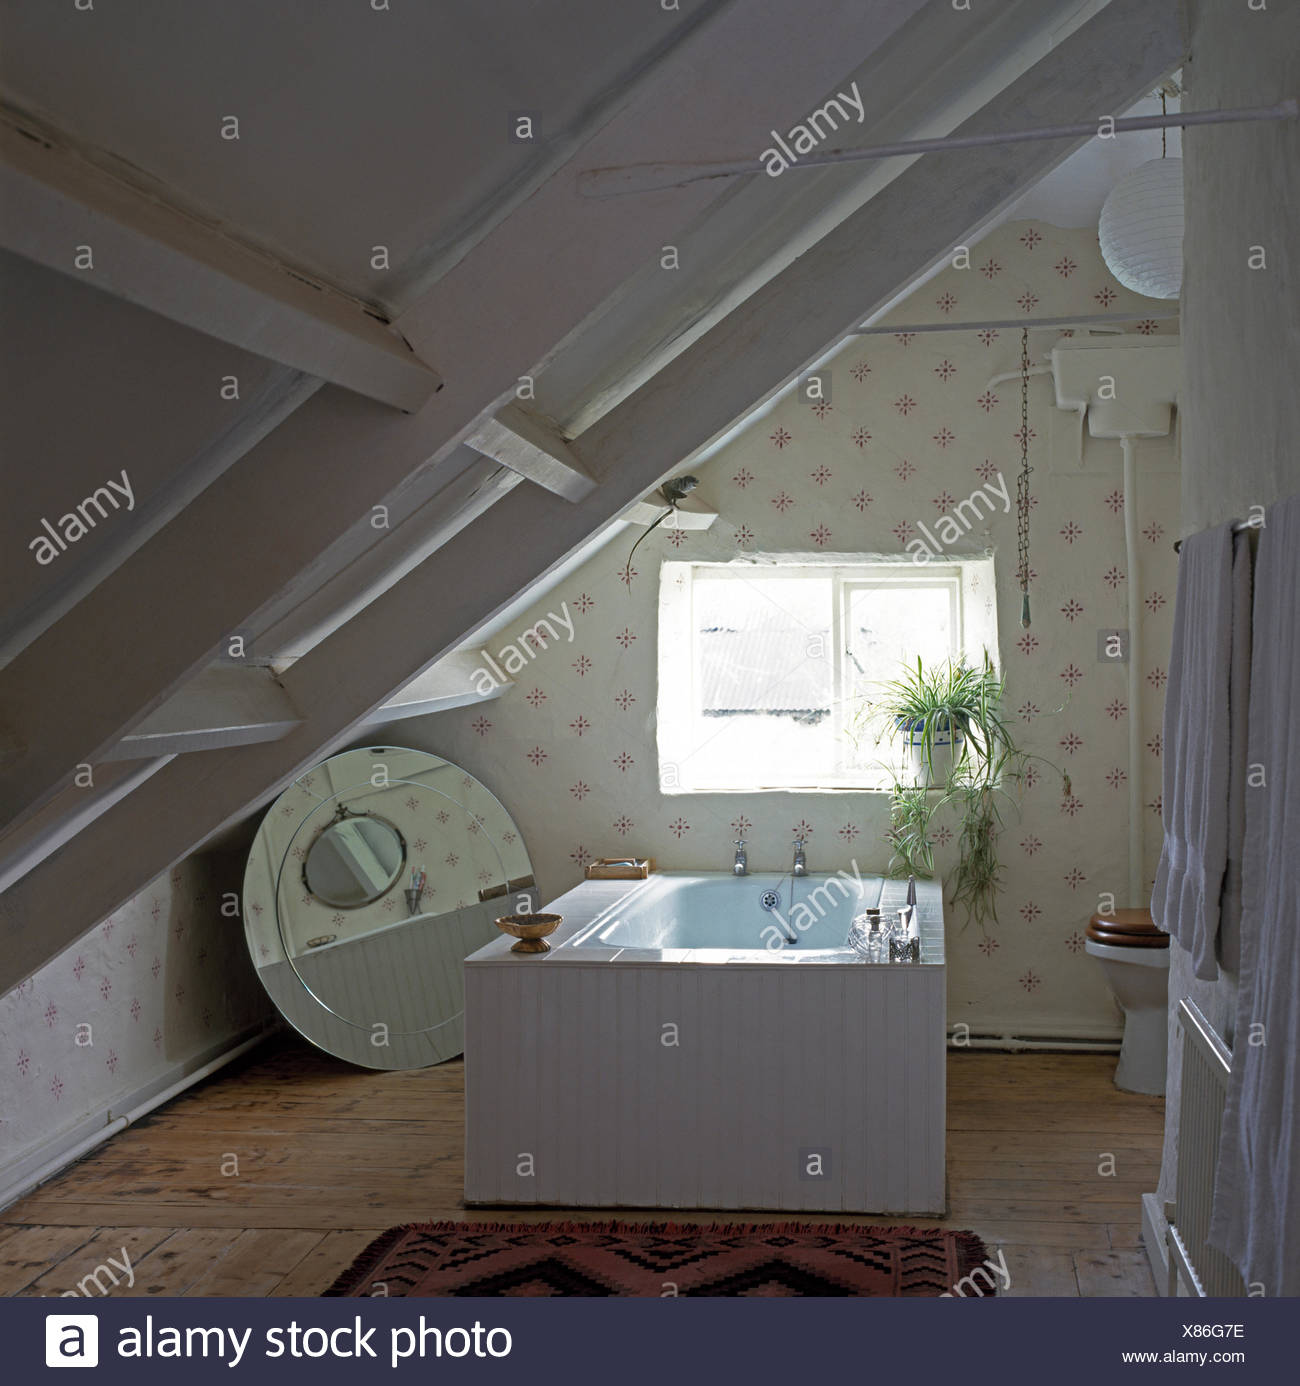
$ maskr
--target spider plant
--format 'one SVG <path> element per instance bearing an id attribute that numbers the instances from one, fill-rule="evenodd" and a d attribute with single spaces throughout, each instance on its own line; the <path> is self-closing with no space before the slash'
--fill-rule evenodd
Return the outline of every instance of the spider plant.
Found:
<path id="1" fill-rule="evenodd" d="M 894 854 L 889 867 L 890 874 L 908 874 L 927 879 L 933 875 L 933 847 L 929 834 L 932 806 L 928 791 L 925 787 L 895 782 L 891 793 L 890 814 L 890 827 L 886 835 Z"/>
<path id="2" fill-rule="evenodd" d="M 996 897 L 1002 883 L 1003 869 L 997 848 L 1003 824 L 1002 807 L 1018 799 L 1005 787 L 1009 783 L 1020 789 L 1025 754 L 1008 742 L 991 760 L 967 760 L 950 779 L 943 796 L 934 809 L 954 805 L 960 825 L 956 863 L 949 881 L 951 903 L 964 907 L 968 918 L 983 927 L 990 920 L 996 923 Z"/>
<path id="3" fill-rule="evenodd" d="M 895 874 L 932 875 L 934 867 L 930 828 L 935 815 L 952 807 L 958 820 L 957 861 L 949 882 L 952 903 L 963 906 L 968 918 L 981 926 L 996 919 L 996 898 L 1004 873 L 997 849 L 1006 806 L 1018 802 L 1030 761 L 1045 759 L 1020 749 L 1001 707 L 1006 685 L 986 652 L 979 669 L 952 659 L 928 669 L 919 658 L 914 671 L 909 664 L 898 678 L 884 684 L 871 712 L 885 717 L 888 727 L 906 733 L 918 760 L 916 783 L 895 782 L 891 794 L 891 821 L 888 838 L 894 851 L 889 870 Z M 951 743 L 952 759 L 943 776 L 938 775 L 934 749 Z M 1065 794 L 1070 792 L 1069 776 L 1061 774 Z"/>
<path id="4" fill-rule="evenodd" d="M 916 765 L 918 781 L 929 783 L 943 782 L 951 772 L 939 774 L 935 755 L 936 747 L 950 748 L 953 770 L 966 759 L 989 760 L 997 754 L 998 747 L 1009 739 L 1000 706 L 1003 684 L 986 651 L 980 668 L 975 669 L 963 660 L 949 660 L 927 669 L 919 657 L 914 670 L 909 665 L 901 676 L 882 684 L 873 709 L 876 715 L 883 715 L 895 730 L 906 733 Z"/>

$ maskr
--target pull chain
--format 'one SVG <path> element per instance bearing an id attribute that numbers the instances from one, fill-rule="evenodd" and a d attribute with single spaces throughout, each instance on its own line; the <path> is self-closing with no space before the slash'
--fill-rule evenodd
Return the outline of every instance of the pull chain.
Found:
<path id="1" fill-rule="evenodd" d="M 1020 621 L 1022 628 L 1029 628 L 1031 622 L 1029 591 L 1029 483 L 1030 469 L 1028 459 L 1029 432 L 1028 419 L 1028 387 L 1030 366 L 1028 344 L 1028 327 L 1022 329 L 1021 348 L 1021 466 L 1017 484 L 1017 503 L 1018 577 L 1022 599 Z"/>
<path id="2" fill-rule="evenodd" d="M 1162 151 L 1162 159 L 1167 157 L 1167 129 L 1163 125 L 1161 129 Z M 1162 89 L 1160 93 L 1162 116 L 1167 116 L 1167 99 L 1165 91 Z"/>

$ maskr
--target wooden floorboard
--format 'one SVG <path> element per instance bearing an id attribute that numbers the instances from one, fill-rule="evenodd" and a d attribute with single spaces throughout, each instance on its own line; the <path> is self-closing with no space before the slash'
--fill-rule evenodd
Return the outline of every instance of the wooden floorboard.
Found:
<path id="1" fill-rule="evenodd" d="M 124 1294 L 129 1297 L 183 1296 L 228 1253 L 242 1233 L 230 1227 L 174 1229 L 138 1266 L 134 1286 L 114 1291 L 115 1296 Z"/>
<path id="2" fill-rule="evenodd" d="M 114 1227 L 102 1227 L 73 1251 L 44 1270 L 18 1292 L 25 1296 L 83 1296 L 96 1297 L 108 1293 L 127 1293 L 142 1261 L 173 1233 L 174 1229 L 167 1227 Z"/>
<path id="3" fill-rule="evenodd" d="M 609 1216 L 606 1210 L 465 1208 L 463 1204 L 463 1065 L 458 1061 L 414 1073 L 382 1074 L 346 1067 L 289 1036 L 276 1036 L 241 1060 L 122 1133 L 24 1200 L 0 1213 L 0 1293 L 50 1295 L 76 1291 L 110 1257 L 129 1256 L 135 1284 L 109 1287 L 114 1295 L 318 1296 L 380 1231 L 398 1223 L 443 1219 L 540 1221 L 560 1217 L 589 1222 Z M 1163 1100 L 1118 1092 L 1111 1080 L 1115 1059 L 1107 1055 L 952 1053 L 948 1056 L 949 1213 L 944 1219 L 825 1215 L 833 1221 L 967 1228 L 982 1236 L 994 1261 L 1005 1261 L 1013 1295 L 1154 1295 L 1140 1236 L 1140 1194 L 1156 1188 L 1162 1140 Z M 672 1212 L 681 1221 L 735 1221 L 735 1212 Z M 631 1210 L 619 1215 L 638 1222 L 663 1219 L 662 1210 Z"/>
<path id="4" fill-rule="evenodd" d="M 1142 1248 L 1113 1250 L 1105 1255 L 1088 1254 L 1076 1257 L 1076 1273 L 1081 1296 L 1107 1296 L 1138 1297 L 1152 1295 L 1154 1287 L 1148 1260 Z"/>
<path id="5" fill-rule="evenodd" d="M 61 1263 L 94 1236 L 96 1228 L 81 1226 L 34 1226 L 16 1227 L 0 1249 L 0 1293 L 11 1296 L 20 1293 L 33 1281 Z"/>

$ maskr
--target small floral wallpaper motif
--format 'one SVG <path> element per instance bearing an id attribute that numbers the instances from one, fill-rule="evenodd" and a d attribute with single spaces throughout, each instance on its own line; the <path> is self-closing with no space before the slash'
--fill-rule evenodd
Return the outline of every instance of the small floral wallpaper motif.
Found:
<path id="1" fill-rule="evenodd" d="M 249 962 L 238 912 L 222 914 L 224 891 L 238 891 L 238 880 L 225 880 L 210 857 L 192 857 L 157 881 L 0 1000 L 0 1165 L 14 1160 L 92 1115 L 100 1114 L 183 1062 L 228 1043 L 273 1013 Z"/>
<path id="2" fill-rule="evenodd" d="M 447 712 L 423 726 L 424 742 L 481 777 L 519 822 L 548 900 L 581 879 L 583 862 L 596 855 L 648 854 L 663 868 L 728 869 L 737 836 L 747 838 L 751 870 L 785 868 L 794 834 L 805 836 L 811 870 L 885 869 L 886 798 L 866 791 L 670 794 L 661 783 L 656 742 L 658 565 L 663 560 L 717 562 L 761 554 L 903 555 L 921 529 L 1002 474 L 1014 503 L 1021 437 L 1018 379 L 994 380 L 1019 367 L 1019 330 L 959 328 L 961 322 L 1122 312 L 1127 331 L 1175 332 L 1176 322 L 1153 319 L 1154 305 L 1116 284 L 1100 258 L 1094 232 L 1019 221 L 998 228 L 971 255 L 971 269 L 949 268 L 894 309 L 887 323 L 943 323 L 953 331 L 853 336 L 828 361 L 834 408 L 815 411 L 792 390 L 779 396 L 705 462 L 691 465 L 702 484 L 691 499 L 720 516 L 708 531 L 656 529 L 638 549 L 636 576 L 623 581 L 635 530 L 624 531 L 520 618 L 521 630 L 565 600 L 574 619 L 573 640 L 539 652 L 524 682 L 490 704 Z M 1050 767 L 1035 765 L 1019 815 L 1011 811 L 1001 845 L 1004 879 L 996 922 L 982 932 L 949 910 L 949 1021 L 1032 1026 L 1042 1033 L 1118 1031 L 1118 1015 L 1096 962 L 1078 946 L 1089 917 L 1107 890 L 1126 904 L 1127 667 L 1098 660 L 1098 631 L 1128 626 L 1123 494 L 1118 444 L 1091 444 L 1087 469 L 1052 461 L 1072 422 L 1055 410 L 1050 376 L 1030 379 L 1031 630 L 1020 629 L 1014 513 L 998 506 L 963 551 L 995 551 L 1000 657 L 1023 745 L 1071 775 L 1070 793 Z M 1177 476 L 1143 473 L 1138 499 L 1143 629 L 1142 680 L 1146 880 L 1153 876 L 1159 853 L 1160 732 L 1177 566 L 1170 539 L 1179 529 Z M 1057 341 L 1087 329 L 1036 328 L 1030 332 L 1030 359 L 1041 364 Z M 951 871 L 958 843 L 952 824 L 934 830 L 938 871 Z"/>

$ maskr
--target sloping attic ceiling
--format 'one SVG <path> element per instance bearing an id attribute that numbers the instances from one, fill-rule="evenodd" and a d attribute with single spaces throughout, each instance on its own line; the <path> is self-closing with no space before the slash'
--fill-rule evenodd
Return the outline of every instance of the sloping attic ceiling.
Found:
<path id="1" fill-rule="evenodd" d="M 181 356 L 219 399 L 226 376 L 241 377 L 226 428 L 204 440 L 203 409 L 138 382 L 119 428 L 99 398 L 85 441 L 46 450 L 28 414 L 22 463 L 47 469 L 39 504 L 73 504 L 147 451 L 152 530 L 118 511 L 91 574 L 70 545 L 22 595 L 26 619 L 0 680 L 0 864 L 15 882 L 1 897 L 0 989 L 22 978 L 162 871 L 243 818 L 293 776 L 354 735 L 364 719 L 599 534 L 630 505 L 1006 209 L 1072 151 L 1072 142 L 997 147 L 819 174 L 758 175 L 597 201 L 580 195 L 583 170 L 661 161 L 713 161 L 751 153 L 852 80 L 864 95 L 864 120 L 838 133 L 844 143 L 1082 120 L 1128 107 L 1182 60 L 1175 0 L 986 0 L 971 14 L 943 0 L 759 0 L 638 12 L 630 30 L 605 6 L 465 3 L 375 13 L 359 31 L 352 6 L 223 6 L 220 32 L 10 2 L 5 97 L 15 108 L 0 145 L 0 241 L 24 313 L 43 312 L 40 293 L 18 293 L 24 278 L 55 271 L 82 296 L 60 329 L 80 338 L 83 366 Z M 544 138 L 522 155 L 499 131 L 538 101 Z M 142 313 L 125 350 L 101 309 L 105 293 Z M 12 410 L 60 407 L 50 376 L 28 396 L 19 359 Z M 401 248 L 392 279 L 372 279 L 367 254 L 377 244 Z M 23 548 L 43 515 L 24 501 L 8 518 Z M 185 416 L 169 436 L 140 425 L 171 409 Z M 148 753 L 160 717 L 174 734 L 167 757 Z M 96 401 L 95 391 L 65 376 L 67 402 Z M 95 243 L 93 271 L 71 264 L 70 248 Z M 681 247 L 682 274 L 659 268 L 664 245 Z M 97 767 L 94 797 L 74 784 L 83 765 Z M 221 142 L 221 119 L 240 115 L 239 140 Z M 272 680 L 265 660 L 297 654 Z M 167 462 L 187 484 L 167 490 Z M 481 90 L 463 75 L 483 64 Z"/>
<path id="2" fill-rule="evenodd" d="M 216 5 L 125 6 L 118 15 L 39 3 L 5 4 L 4 99 L 113 160 L 160 195 L 320 280 L 396 314 L 476 241 L 625 100 L 639 79 L 716 10 L 723 0 L 694 0 L 672 17 L 656 4 L 612 4 L 605 0 L 536 4 L 497 0 L 393 6 L 386 11 L 349 0 L 267 4 L 267 0 L 224 0 Z M 533 115 L 539 143 L 512 139 L 512 117 Z M 223 121 L 231 114 L 239 120 L 238 141 L 222 138 Z M 390 269 L 373 267 L 373 246 L 386 246 Z"/>

